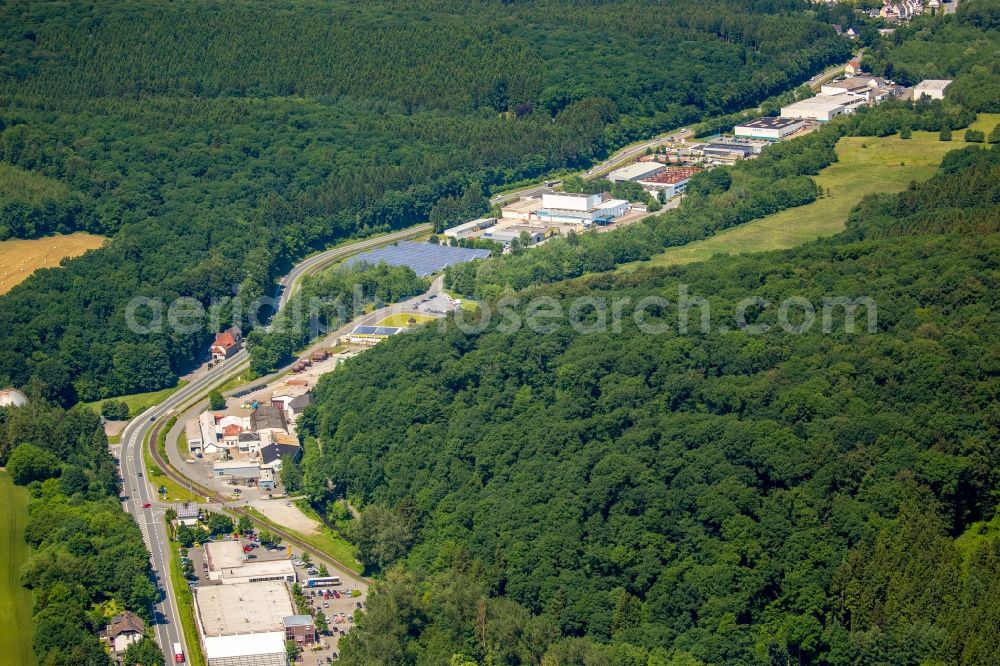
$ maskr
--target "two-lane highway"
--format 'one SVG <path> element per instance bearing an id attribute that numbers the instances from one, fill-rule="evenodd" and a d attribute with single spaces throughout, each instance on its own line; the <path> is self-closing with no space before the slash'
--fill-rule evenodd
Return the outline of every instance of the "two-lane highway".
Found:
<path id="1" fill-rule="evenodd" d="M 122 432 L 120 457 L 123 482 L 123 493 L 127 496 L 126 509 L 134 518 L 139 526 L 151 556 L 151 563 L 160 595 L 153 609 L 154 629 L 157 641 L 170 662 L 172 645 L 179 642 L 186 655 L 188 647 L 185 643 L 176 604 L 176 596 L 170 578 L 170 544 L 163 519 L 164 508 L 156 506 L 156 492 L 145 477 L 143 442 L 156 421 L 168 416 L 247 366 L 249 362 L 248 352 L 243 349 L 213 369 L 200 371 L 192 380 L 161 403 L 145 411 L 130 422 Z M 303 277 L 358 252 L 379 247 L 429 232 L 431 225 L 423 224 L 400 231 L 345 244 L 305 259 L 280 280 L 276 297 L 278 311 L 285 307 Z"/>

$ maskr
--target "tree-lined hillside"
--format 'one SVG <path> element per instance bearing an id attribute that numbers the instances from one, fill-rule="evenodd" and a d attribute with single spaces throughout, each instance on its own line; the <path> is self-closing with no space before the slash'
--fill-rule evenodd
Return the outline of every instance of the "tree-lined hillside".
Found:
<path id="1" fill-rule="evenodd" d="M 42 395 L 34 394 L 29 406 L 0 408 L 0 460 L 16 483 L 27 486 L 31 494 L 25 538 L 33 553 L 20 573 L 20 583 L 32 590 L 34 633 L 32 645 L 38 663 L 54 666 L 109 666 L 110 661 L 98 635 L 115 613 L 125 608 L 150 621 L 150 607 L 156 597 L 147 552 L 137 525 L 120 507 L 118 471 L 101 424 L 96 414 L 81 408 L 66 411 L 46 404 Z M 158 653 L 156 645 L 144 647 Z"/>
<path id="2" fill-rule="evenodd" d="M 686 0 L 668 3 L 536 0 L 532 2 L 429 0 L 414 3 L 346 2 L 117 2 L 16 2 L 0 7 L 0 160 L 65 185 L 86 214 L 70 218 L 90 231 L 115 236 L 107 248 L 27 281 L 0 300 L 0 381 L 22 385 L 43 373 L 66 402 L 163 387 L 199 359 L 213 331 L 135 335 L 124 324 L 125 307 L 132 297 L 193 297 L 204 304 L 237 290 L 248 302 L 270 291 L 273 278 L 299 256 L 338 239 L 406 226 L 433 217 L 445 220 L 449 201 L 471 197 L 481 207 L 484 188 L 590 163 L 627 141 L 760 101 L 847 57 L 849 45 L 791 0 Z M 59 225 L 7 224 L 8 233 L 27 235 L 63 228 Z"/>
<path id="3" fill-rule="evenodd" d="M 651 335 L 627 317 L 620 329 L 583 334 L 558 319 L 551 332 L 503 331 L 497 321 L 481 334 L 427 330 L 387 341 L 321 381 L 314 427 L 324 454 L 306 460 L 305 487 L 319 507 L 343 493 L 390 534 L 408 533 L 411 550 L 375 550 L 368 567 L 388 573 L 380 594 L 342 645 L 345 664 L 775 664 L 989 664 L 1000 646 L 996 625 L 1000 544 L 992 537 L 960 549 L 955 539 L 976 522 L 992 517 L 998 503 L 1000 350 L 1000 238 L 994 224 L 966 225 L 966 219 L 989 220 L 997 199 L 996 150 L 953 152 L 940 176 L 899 195 L 865 200 L 844 235 L 798 249 L 752 257 L 726 257 L 680 268 L 602 276 L 523 291 L 513 314 L 522 318 L 532 297 L 614 299 L 669 298 L 670 305 L 650 308 L 646 323 L 664 324 L 667 331 Z M 780 304 L 792 296 L 816 305 L 815 323 L 800 335 L 779 326 Z M 858 307 L 854 333 L 846 333 L 844 308 L 830 309 L 830 333 L 823 332 L 824 298 L 870 298 L 876 311 Z M 700 332 L 701 304 L 688 312 L 690 334 L 679 334 L 678 290 L 708 302 L 712 327 Z M 734 329 L 738 303 L 762 298 L 743 312 L 757 334 Z M 791 324 L 807 322 L 801 303 L 791 307 Z"/>

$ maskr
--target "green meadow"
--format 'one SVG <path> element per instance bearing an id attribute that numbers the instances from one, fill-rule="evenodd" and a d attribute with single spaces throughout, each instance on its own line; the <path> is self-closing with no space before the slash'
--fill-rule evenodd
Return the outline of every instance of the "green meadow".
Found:
<path id="1" fill-rule="evenodd" d="M 820 237 L 836 234 L 843 229 L 850 210 L 866 195 L 882 192 L 897 192 L 905 189 L 911 181 L 923 181 L 933 176 L 944 155 L 949 151 L 968 145 L 962 139 L 964 130 L 957 130 L 951 143 L 939 141 L 937 133 L 914 131 L 911 139 L 905 140 L 898 136 L 882 137 L 844 137 L 837 144 L 838 161 L 823 170 L 814 180 L 823 190 L 822 197 L 810 204 L 778 213 L 722 232 L 710 238 L 670 249 L 646 261 L 623 265 L 619 270 L 633 270 L 638 267 L 679 265 L 705 260 L 717 254 L 739 254 L 784 249 L 797 246 Z M 989 133 L 1000 120 L 1000 114 L 981 114 L 973 127 Z"/>
<path id="2" fill-rule="evenodd" d="M 5 471 L 0 471 L 0 567 L 2 574 L 0 581 L 0 650 L 3 663 L 13 666 L 28 666 L 35 663 L 31 648 L 33 631 L 32 616 L 32 596 L 29 590 L 22 587 L 19 582 L 19 572 L 28 557 L 29 550 L 24 541 L 24 532 L 27 521 L 27 506 L 29 498 L 26 489 L 16 486 Z"/>

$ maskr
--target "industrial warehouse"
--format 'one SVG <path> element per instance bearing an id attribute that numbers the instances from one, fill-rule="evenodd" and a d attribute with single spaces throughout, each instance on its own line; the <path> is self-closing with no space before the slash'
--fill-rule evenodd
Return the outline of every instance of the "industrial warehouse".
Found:
<path id="1" fill-rule="evenodd" d="M 476 239 L 490 240 L 502 244 L 508 251 L 515 241 L 525 246 L 537 244 L 557 235 L 582 231 L 596 226 L 605 227 L 619 220 L 632 210 L 632 205 L 626 200 L 613 198 L 607 193 L 588 194 L 584 193 L 547 192 L 538 197 L 526 198 L 502 206 L 500 217 L 476 219 L 445 230 L 443 234 L 446 238 L 455 240 Z M 664 165 L 641 163 L 619 174 L 620 180 L 630 180 L 664 170 Z"/>
<path id="2" fill-rule="evenodd" d="M 285 619 L 296 615 L 288 588 L 281 582 L 260 582 L 197 588 L 194 595 L 196 619 L 208 666 L 287 666 Z"/>

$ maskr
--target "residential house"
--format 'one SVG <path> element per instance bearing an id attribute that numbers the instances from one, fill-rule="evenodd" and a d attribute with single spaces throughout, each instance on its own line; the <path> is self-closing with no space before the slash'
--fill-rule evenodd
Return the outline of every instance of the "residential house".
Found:
<path id="1" fill-rule="evenodd" d="M 240 349 L 243 338 L 241 329 L 237 326 L 233 326 L 228 329 L 219 333 L 210 348 L 210 354 L 212 359 L 217 362 L 228 358 L 235 354 Z"/>
<path id="2" fill-rule="evenodd" d="M 107 628 L 107 637 L 110 645 L 114 651 L 120 653 L 125 651 L 128 646 L 141 640 L 145 632 L 145 626 L 143 620 L 133 613 L 126 610 L 113 617 Z"/>
<path id="3" fill-rule="evenodd" d="M 237 446 L 240 434 L 243 432 L 243 427 L 237 424 L 229 424 L 222 429 L 222 439 L 223 443 L 227 448 L 231 448 Z"/>

